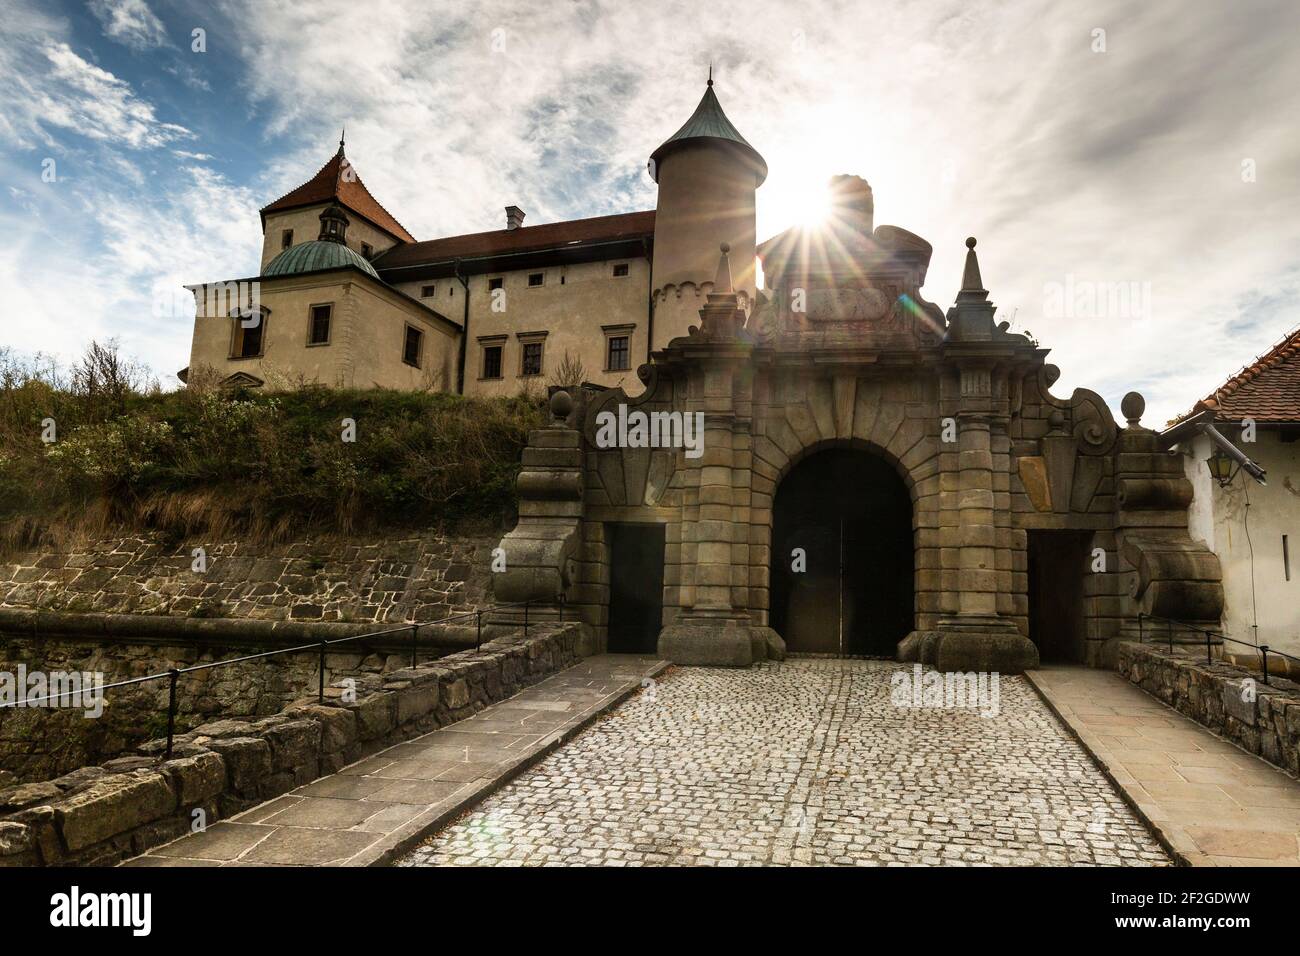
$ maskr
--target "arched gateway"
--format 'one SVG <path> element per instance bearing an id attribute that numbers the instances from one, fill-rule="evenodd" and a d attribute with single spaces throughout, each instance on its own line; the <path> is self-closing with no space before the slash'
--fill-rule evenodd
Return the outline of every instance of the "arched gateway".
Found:
<path id="1" fill-rule="evenodd" d="M 860 446 L 839 444 L 820 449 L 795 464 L 781 480 L 774 499 L 770 581 L 771 626 L 784 638 L 788 651 L 841 655 L 893 656 L 898 643 L 914 629 L 913 511 L 908 488 L 888 460 Z"/>
<path id="2" fill-rule="evenodd" d="M 1223 605 L 1217 558 L 1187 535 L 1188 485 L 1179 460 L 1162 452 L 1154 431 L 1141 427 L 1142 399 L 1132 392 L 1123 405 L 1129 427 L 1120 429 L 1100 396 L 1079 388 L 1067 401 L 1050 394 L 1058 373 L 1037 343 L 995 322 L 971 239 L 960 293 L 947 315 L 920 295 L 932 247 L 910 231 L 873 224 L 871 189 L 862 179 L 840 177 L 832 221 L 812 234 L 793 229 L 757 247 L 767 285 L 748 314 L 733 286 L 725 247 L 695 326 L 669 340 L 638 372 L 643 392 L 585 387 L 552 395 L 553 424 L 531 434 L 519 479 L 520 521 L 502 542 L 508 569 L 495 577 L 498 601 L 530 601 L 532 620 L 564 613 L 586 622 L 590 649 L 654 651 L 680 664 L 743 666 L 793 650 L 833 653 L 891 653 L 948 670 L 1018 671 L 1037 664 L 1040 646 L 1093 664 L 1103 661 L 1108 640 L 1137 633 L 1139 612 L 1215 623 Z M 797 547 L 809 559 L 804 578 L 790 568 Z"/>
<path id="3" fill-rule="evenodd" d="M 755 194 L 767 176 L 767 163 L 724 114 L 710 83 L 694 114 L 650 156 L 649 172 L 658 187 L 645 335 L 653 351 L 639 371 L 641 394 L 586 385 L 551 397 L 555 423 L 531 435 L 519 479 L 520 521 L 501 543 L 507 569 L 495 577 L 498 600 L 529 602 L 529 615 L 580 614 L 594 649 L 654 651 L 678 663 L 742 666 L 795 649 L 880 650 L 910 623 L 895 653 L 946 670 L 1018 671 L 1039 661 L 1039 647 L 1095 663 L 1109 640 L 1138 630 L 1138 612 L 1216 624 L 1223 605 L 1218 559 L 1186 533 L 1191 489 L 1178 460 L 1162 453 L 1155 432 L 1140 426 L 1142 398 L 1132 392 L 1124 401 L 1128 427 L 1120 430 L 1100 396 L 1080 388 L 1066 401 L 1049 393 L 1058 373 L 1037 343 L 995 321 L 970 238 L 960 293 L 946 314 L 921 294 L 933 249 L 923 238 L 895 226 L 875 226 L 873 190 L 857 176 L 834 177 L 828 221 L 756 244 Z M 905 578 L 906 560 L 877 555 L 880 533 L 903 522 L 902 496 L 852 497 L 852 487 L 884 488 L 861 458 L 822 458 L 828 447 L 870 450 L 890 463 L 908 490 L 911 528 L 911 621 L 905 621 L 906 586 L 879 581 Z M 801 534 L 809 538 L 810 578 L 790 579 L 785 568 Z M 765 287 L 759 291 L 752 254 L 761 261 Z"/>

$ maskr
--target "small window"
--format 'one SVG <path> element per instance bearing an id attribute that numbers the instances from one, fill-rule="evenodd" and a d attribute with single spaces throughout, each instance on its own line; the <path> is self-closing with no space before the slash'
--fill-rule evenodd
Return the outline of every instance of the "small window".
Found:
<path id="1" fill-rule="evenodd" d="M 544 283 L 544 273 L 531 273 L 528 277 L 528 287 L 541 287 Z"/>
<path id="2" fill-rule="evenodd" d="M 258 357 L 262 354 L 265 313 L 252 313 L 243 317 L 238 316 L 234 318 L 235 334 L 233 357 L 242 358 Z"/>
<path id="3" fill-rule="evenodd" d="M 410 325 L 406 326 L 403 356 L 404 363 L 419 368 L 421 364 L 421 353 L 423 333 Z"/>
<path id="4" fill-rule="evenodd" d="M 502 375 L 502 345 L 485 346 L 483 350 L 483 360 L 482 379 L 500 379 Z"/>
<path id="5" fill-rule="evenodd" d="M 613 265 L 613 277 L 627 277 L 629 274 L 629 265 L 626 263 L 621 263 Z"/>
<path id="6" fill-rule="evenodd" d="M 494 277 L 488 279 L 488 286 L 489 292 L 503 288 L 503 277 Z"/>
<path id="7" fill-rule="evenodd" d="M 426 285 L 421 287 L 420 298 L 429 298 L 434 296 L 435 292 L 435 285 Z"/>
<path id="8" fill-rule="evenodd" d="M 614 371 L 629 369 L 629 336 L 622 335 L 620 336 L 609 336 L 608 341 L 608 353 L 607 370 Z"/>
<path id="9" fill-rule="evenodd" d="M 542 368 L 543 342 L 529 342 L 523 344 L 522 355 L 521 375 L 526 376 L 541 375 Z"/>
<path id="10" fill-rule="evenodd" d="M 372 258 L 374 253 L 373 247 L 367 243 L 361 243 L 361 252 L 364 258 L 368 260 Z"/>
<path id="11" fill-rule="evenodd" d="M 309 345 L 317 345 L 328 344 L 330 336 L 330 326 L 332 310 L 332 305 L 316 305 L 311 308 L 310 313 Z"/>
<path id="12" fill-rule="evenodd" d="M 294 230 L 290 229 L 282 230 L 281 242 L 282 244 L 282 250 L 290 248 L 293 243 Z"/>

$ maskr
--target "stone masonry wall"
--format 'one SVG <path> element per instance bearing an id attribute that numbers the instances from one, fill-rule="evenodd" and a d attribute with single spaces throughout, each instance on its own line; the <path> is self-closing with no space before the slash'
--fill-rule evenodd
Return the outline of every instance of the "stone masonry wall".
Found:
<path id="1" fill-rule="evenodd" d="M 169 689 L 166 679 L 106 691 L 102 715 L 90 720 L 78 708 L 0 708 L 0 783 L 40 781 L 129 752 L 131 748 L 165 732 Z M 258 659 L 182 675 L 177 684 L 177 728 L 182 731 L 217 718 L 265 717 L 279 713 L 286 705 L 319 685 L 319 655 L 309 651 Z M 231 645 L 165 646 L 72 639 L 6 637 L 0 641 L 0 672 L 16 674 L 20 664 L 49 671 L 103 674 L 103 684 L 208 662 L 237 658 L 271 648 Z M 369 648 L 360 640 L 326 655 L 326 683 L 369 674 L 380 675 L 408 666 L 410 655 Z M 445 652 L 426 645 L 420 648 L 419 659 L 429 660 Z"/>
<path id="2" fill-rule="evenodd" d="M 18 669 L 102 673 L 104 683 L 285 646 L 285 641 L 239 642 L 179 634 L 163 639 L 111 638 L 14 622 L 20 610 L 35 609 L 60 615 L 127 615 L 186 619 L 178 623 L 195 628 L 218 624 L 214 619 L 303 624 L 375 629 L 401 622 L 435 622 L 491 603 L 490 556 L 498 532 L 485 526 L 384 538 L 325 536 L 277 545 L 192 540 L 177 544 L 149 535 L 92 541 L 66 549 L 0 556 L 0 672 L 14 674 Z M 29 708 L 0 710 L 0 783 L 42 780 L 119 755 L 165 729 L 167 681 L 108 692 L 103 716 L 90 721 L 73 709 Z M 269 716 L 318 683 L 318 656 L 307 653 L 281 656 L 185 675 L 178 685 L 178 724 L 184 729 L 217 717 Z M 391 670 L 410 661 L 360 641 L 326 657 L 326 680 Z M 194 571 L 194 548 L 204 548 L 205 568 Z M 330 633 L 289 641 L 297 644 L 340 635 Z M 427 642 L 444 629 L 436 628 L 421 635 Z M 420 657 L 439 656 L 430 647 Z"/>
<path id="3" fill-rule="evenodd" d="M 150 535 L 97 540 L 58 551 L 46 550 L 0 557 L 0 607 L 40 608 L 57 611 L 340 622 L 430 621 L 484 605 L 490 588 L 490 554 L 500 535 L 495 528 L 479 527 L 396 537 L 319 537 L 283 544 L 189 540 L 175 544 Z M 206 570 L 193 571 L 195 547 L 205 549 Z"/>
<path id="4" fill-rule="evenodd" d="M 1156 698 L 1232 742 L 1295 775 L 1300 775 L 1300 684 L 1280 677 L 1271 677 L 1269 686 L 1262 683 L 1257 673 L 1225 662 L 1206 663 L 1204 658 L 1175 653 L 1147 644 L 1120 642 L 1117 647 L 1116 669 L 1120 674 Z"/>
<path id="5" fill-rule="evenodd" d="M 535 626 L 527 637 L 517 634 L 413 668 L 360 679 L 355 702 L 343 702 L 336 688 L 323 706 L 313 698 L 292 705 L 281 715 L 250 721 L 223 719 L 203 725 L 177 739 L 172 760 L 162 760 L 166 740 L 153 740 L 137 748 L 137 753 L 97 767 L 86 767 L 49 782 L 20 785 L 0 790 L 0 865 L 110 865 L 191 832 L 198 818 L 208 825 L 323 776 L 392 745 L 465 718 L 579 660 L 579 625 Z"/>

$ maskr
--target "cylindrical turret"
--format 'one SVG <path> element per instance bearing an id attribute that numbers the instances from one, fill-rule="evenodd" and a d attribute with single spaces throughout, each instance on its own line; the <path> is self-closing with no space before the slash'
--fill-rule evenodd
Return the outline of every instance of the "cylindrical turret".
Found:
<path id="1" fill-rule="evenodd" d="M 649 170 L 659 186 L 656 216 L 651 284 L 654 310 L 652 349 L 661 349 L 673 338 L 686 335 L 691 325 L 700 325 L 699 313 L 713 284 L 720 242 L 730 245 L 734 288 L 747 313 L 755 301 L 755 192 L 768 173 L 764 160 L 727 119 L 713 91 L 711 78 L 703 98 L 689 121 L 651 155 Z"/>

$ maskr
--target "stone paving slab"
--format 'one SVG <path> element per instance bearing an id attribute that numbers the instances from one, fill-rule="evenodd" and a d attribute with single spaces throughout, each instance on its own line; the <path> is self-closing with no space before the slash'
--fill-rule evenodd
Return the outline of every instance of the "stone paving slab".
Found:
<path id="1" fill-rule="evenodd" d="M 206 829 L 154 849 L 123 866 L 349 866 L 382 865 L 416 844 L 431 831 L 461 813 L 567 741 L 602 714 L 638 690 L 646 679 L 657 675 L 668 665 L 651 657 L 632 655 L 600 655 L 586 660 L 460 722 L 390 748 Z"/>
<path id="2" fill-rule="evenodd" d="M 911 665 L 885 661 L 800 658 L 743 669 L 675 668 L 431 838 L 396 864 L 403 866 L 887 865 L 1170 865 L 1170 857 L 1023 677 L 1001 677 L 999 707 L 987 717 L 970 708 L 904 706 L 893 700 L 894 682 L 914 675 Z"/>
<path id="3" fill-rule="evenodd" d="M 1028 673 L 1028 678 L 1180 862 L 1195 866 L 1300 866 L 1300 782 L 1258 757 L 1247 752 L 1162 703 L 1112 671 L 1055 665 Z"/>

